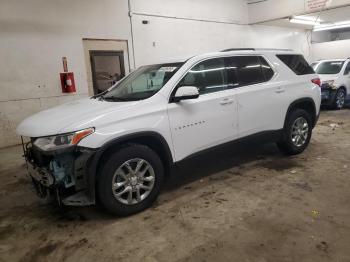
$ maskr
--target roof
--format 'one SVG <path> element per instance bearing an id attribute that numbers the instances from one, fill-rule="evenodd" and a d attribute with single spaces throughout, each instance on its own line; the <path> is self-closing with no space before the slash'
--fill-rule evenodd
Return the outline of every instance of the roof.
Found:
<path id="1" fill-rule="evenodd" d="M 286 49 L 272 48 L 271 48 L 228 48 L 230 49 L 225 49 L 220 52 L 238 51 L 271 51 L 275 52 L 277 51 L 290 52 L 294 50 L 290 49 Z"/>

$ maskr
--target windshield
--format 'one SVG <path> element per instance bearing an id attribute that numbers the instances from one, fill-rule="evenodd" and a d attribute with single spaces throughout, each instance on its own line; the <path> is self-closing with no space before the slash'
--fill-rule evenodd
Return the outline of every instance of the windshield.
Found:
<path id="1" fill-rule="evenodd" d="M 140 100 L 148 98 L 152 96 L 156 93 L 164 86 L 183 64 L 184 63 L 166 63 L 168 64 L 163 64 L 143 66 L 139 68 L 130 74 L 120 82 L 114 87 L 102 95 L 101 98 L 105 100 L 118 101 L 133 101 Z"/>
<path id="2" fill-rule="evenodd" d="M 327 62 L 322 62 L 317 66 L 315 71 L 316 71 L 317 74 L 338 74 L 341 70 L 343 66 L 344 62 L 345 61 L 325 61 Z"/>

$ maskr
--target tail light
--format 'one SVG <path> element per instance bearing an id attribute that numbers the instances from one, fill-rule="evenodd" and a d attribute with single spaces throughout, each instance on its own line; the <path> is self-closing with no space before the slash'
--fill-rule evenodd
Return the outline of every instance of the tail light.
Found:
<path id="1" fill-rule="evenodd" d="M 321 82 L 320 78 L 314 78 L 316 79 L 312 79 L 311 82 L 319 86 L 321 86 Z"/>

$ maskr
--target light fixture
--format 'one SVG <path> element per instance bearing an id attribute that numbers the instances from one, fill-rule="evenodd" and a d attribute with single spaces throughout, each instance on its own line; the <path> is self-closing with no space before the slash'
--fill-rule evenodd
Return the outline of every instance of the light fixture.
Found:
<path id="1" fill-rule="evenodd" d="M 332 30 L 344 28 L 350 28 L 350 21 L 343 21 L 341 22 L 331 23 L 320 25 L 314 27 L 313 31 L 319 31 Z"/>
<path id="2" fill-rule="evenodd" d="M 294 16 L 290 18 L 289 17 L 289 22 L 294 23 L 307 25 L 311 25 L 313 26 L 322 24 L 320 23 L 320 19 L 314 17 L 298 16 Z"/>

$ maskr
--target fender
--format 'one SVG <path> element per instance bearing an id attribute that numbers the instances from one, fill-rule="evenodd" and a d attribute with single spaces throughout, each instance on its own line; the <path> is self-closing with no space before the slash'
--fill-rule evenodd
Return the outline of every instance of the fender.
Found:
<path id="1" fill-rule="evenodd" d="M 314 114 L 313 117 L 314 119 L 313 124 L 313 128 L 316 124 L 318 119 L 319 114 L 316 114 L 316 107 L 315 103 L 313 99 L 308 97 L 304 97 L 306 98 L 301 98 L 294 101 L 290 104 L 286 113 L 285 119 L 284 126 L 285 127 L 287 121 L 287 117 L 293 108 L 297 106 L 298 104 L 307 103 L 311 103 Z"/>
<path id="2" fill-rule="evenodd" d="M 156 139 L 160 143 L 162 148 L 162 152 L 165 155 L 159 156 L 165 161 L 167 165 L 165 167 L 166 169 L 170 168 L 173 164 L 173 159 L 171 151 L 169 146 L 167 142 L 164 137 L 160 134 L 156 132 L 148 131 L 143 132 L 139 132 L 126 135 L 113 139 L 109 141 L 95 151 L 90 160 L 88 166 L 86 175 L 87 175 L 86 181 L 87 181 L 88 196 L 91 201 L 95 204 L 95 186 L 98 169 L 98 165 L 104 154 L 108 150 L 113 148 L 119 146 L 124 143 L 131 142 L 138 139 L 145 139 L 149 138 Z"/>

